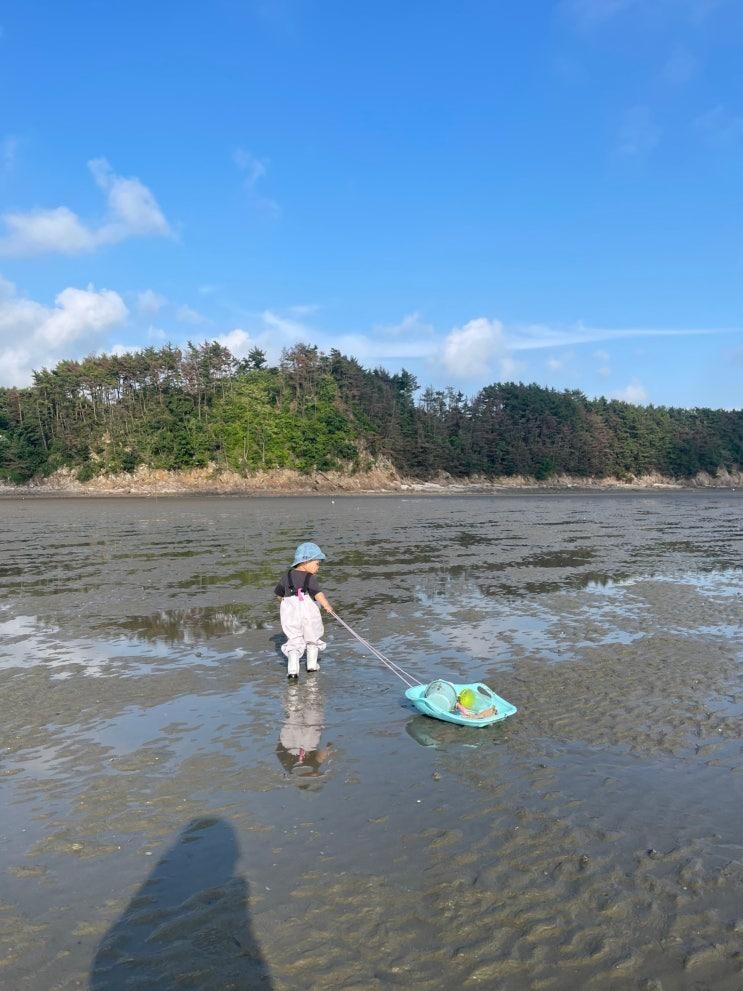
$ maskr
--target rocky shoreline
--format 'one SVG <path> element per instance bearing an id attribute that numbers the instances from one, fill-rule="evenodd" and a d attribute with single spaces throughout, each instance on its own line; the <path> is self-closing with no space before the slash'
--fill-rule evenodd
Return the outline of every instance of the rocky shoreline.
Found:
<path id="1" fill-rule="evenodd" d="M 98 476 L 81 482 L 70 468 L 62 468 L 49 477 L 20 485 L 0 484 L 0 495 L 67 496 L 150 496 L 196 494 L 235 495 L 306 495 L 310 494 L 345 495 L 377 495 L 410 493 L 433 494 L 473 494 L 520 490 L 558 491 L 574 489 L 596 491 L 634 490 L 733 489 L 743 486 L 743 472 L 720 471 L 715 476 L 702 472 L 692 478 L 680 480 L 654 473 L 625 479 L 557 475 L 544 480 L 520 476 L 454 478 L 444 473 L 427 480 L 401 476 L 389 462 L 382 461 L 367 470 L 356 472 L 330 471 L 305 474 L 289 469 L 275 469 L 246 476 L 212 465 L 189 470 L 171 471 L 140 466 L 134 472 Z"/>

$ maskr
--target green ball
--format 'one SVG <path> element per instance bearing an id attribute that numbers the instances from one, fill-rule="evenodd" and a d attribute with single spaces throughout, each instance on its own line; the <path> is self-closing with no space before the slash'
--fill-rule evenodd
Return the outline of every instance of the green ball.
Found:
<path id="1" fill-rule="evenodd" d="M 466 708 L 471 709 L 475 706 L 476 700 L 475 692 L 471 689 L 468 688 L 461 691 L 458 697 L 460 704 Z"/>

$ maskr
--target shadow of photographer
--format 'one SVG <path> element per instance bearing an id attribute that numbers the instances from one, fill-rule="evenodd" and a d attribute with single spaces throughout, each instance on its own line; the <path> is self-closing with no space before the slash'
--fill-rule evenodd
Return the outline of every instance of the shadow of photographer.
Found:
<path id="1" fill-rule="evenodd" d="M 269 991 L 273 987 L 268 969 L 252 931 L 249 914 L 249 886 L 235 871 L 240 852 L 233 826 L 220 818 L 201 818 L 192 821 L 164 853 L 145 882 L 101 942 L 91 967 L 90 991 L 182 991 L 186 988 L 197 988 L 201 991 Z"/>

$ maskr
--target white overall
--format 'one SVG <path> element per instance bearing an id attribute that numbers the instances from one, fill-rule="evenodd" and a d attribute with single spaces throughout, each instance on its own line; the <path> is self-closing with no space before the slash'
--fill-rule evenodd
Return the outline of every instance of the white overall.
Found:
<path id="1" fill-rule="evenodd" d="M 301 658 L 307 646 L 315 646 L 321 651 L 325 650 L 327 644 L 321 639 L 324 631 L 320 610 L 309 594 L 299 594 L 284 597 L 280 604 L 280 618 L 283 631 L 287 637 L 287 641 L 280 648 L 287 658 L 291 652 L 297 652 Z"/>

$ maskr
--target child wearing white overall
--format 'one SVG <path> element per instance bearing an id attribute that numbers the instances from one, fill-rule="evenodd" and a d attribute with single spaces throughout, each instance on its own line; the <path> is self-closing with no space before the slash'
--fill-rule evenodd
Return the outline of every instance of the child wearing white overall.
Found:
<path id="1" fill-rule="evenodd" d="M 280 600 L 280 617 L 282 628 L 288 640 L 280 648 L 287 658 L 287 678 L 298 678 L 300 658 L 306 650 L 306 666 L 308 672 L 317 671 L 319 667 L 318 658 L 319 652 L 325 649 L 326 645 L 322 638 L 324 631 L 321 615 L 317 603 L 328 612 L 333 612 L 330 604 L 320 588 L 317 576 L 321 562 L 327 558 L 316 543 L 306 542 L 297 547 L 291 568 L 284 574 L 275 588 L 275 593 Z"/>

